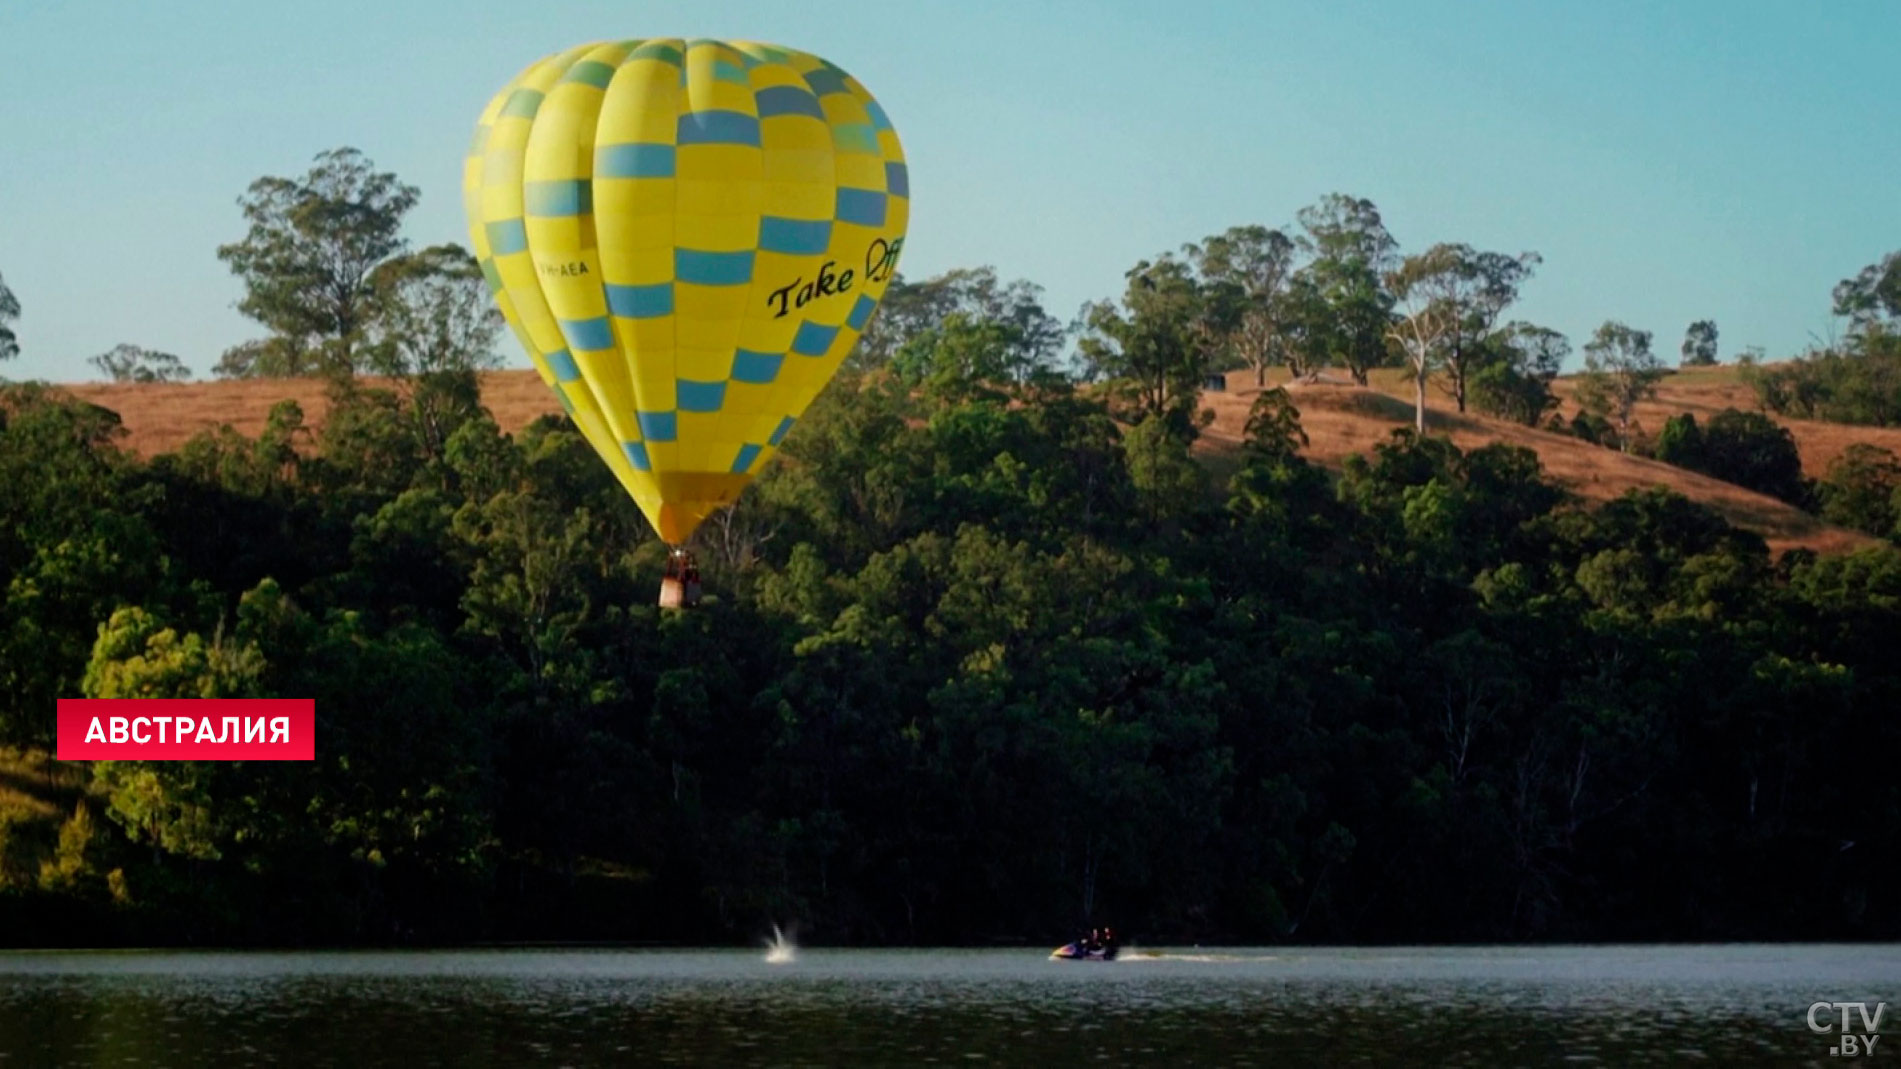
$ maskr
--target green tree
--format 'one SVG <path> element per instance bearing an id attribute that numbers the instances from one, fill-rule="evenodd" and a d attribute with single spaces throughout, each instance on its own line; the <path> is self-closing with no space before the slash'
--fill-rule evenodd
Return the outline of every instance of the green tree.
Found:
<path id="1" fill-rule="evenodd" d="M 1424 434 L 1426 382 L 1432 369 L 1443 369 L 1447 377 L 1447 389 L 1461 412 L 1465 411 L 1470 380 L 1476 367 L 1482 366 L 1500 314 L 1516 299 L 1519 287 L 1540 260 L 1536 253 L 1525 253 L 1515 257 L 1493 252 L 1479 252 L 1466 245 L 1440 244 L 1404 260 L 1386 279 L 1387 288 L 1397 300 L 1399 317 L 1387 335 L 1402 349 L 1412 366 L 1415 386 L 1415 430 Z"/>
<path id="2" fill-rule="evenodd" d="M 1042 307 L 1042 289 L 1025 279 L 1003 283 L 990 266 L 971 269 L 955 269 L 914 284 L 900 276 L 894 279 L 849 360 L 856 369 L 883 368 L 917 337 L 942 327 L 953 314 L 968 322 L 995 324 L 1007 330 L 1011 342 L 1005 355 L 1010 379 L 1020 384 L 1052 371 L 1065 336 L 1064 327 Z"/>
<path id="3" fill-rule="evenodd" d="M 1255 373 L 1257 387 L 1265 387 L 1268 368 L 1285 363 L 1298 374 L 1299 355 L 1291 343 L 1292 304 L 1289 289 L 1295 266 L 1296 243 L 1281 231 L 1257 225 L 1232 227 L 1184 250 L 1199 274 L 1210 306 L 1210 316 L 1233 355 Z"/>
<path id="4" fill-rule="evenodd" d="M 1877 426 L 1901 426 L 1901 331 L 1877 324 L 1851 334 L 1838 345 L 1816 349 L 1796 359 L 1769 367 L 1745 366 L 1742 378 L 1755 390 L 1764 409 L 1792 417 Z"/>
<path id="5" fill-rule="evenodd" d="M 1802 473 L 1800 454 L 1792 434 L 1787 428 L 1759 412 L 1743 412 L 1730 407 L 1712 417 L 1702 433 L 1702 449 L 1706 473 L 1714 476 L 1784 500 L 1806 508 L 1811 494 Z"/>
<path id="6" fill-rule="evenodd" d="M 1411 365 L 1415 397 L 1415 431 L 1425 434 L 1426 382 L 1435 358 L 1445 340 L 1453 331 L 1461 310 L 1455 294 L 1462 265 L 1456 248 L 1442 244 L 1405 259 L 1400 267 L 1386 276 L 1386 286 L 1396 299 L 1396 318 L 1387 335 L 1404 352 Z"/>
<path id="7" fill-rule="evenodd" d="M 1841 281 L 1834 289 L 1834 314 L 1849 318 L 1852 329 L 1858 332 L 1885 325 L 1891 327 L 1901 318 L 1901 251 L 1889 254 L 1877 263 L 1865 267 L 1853 278 Z"/>
<path id="8" fill-rule="evenodd" d="M 306 374 L 316 370 L 356 373 L 368 331 L 384 312 L 389 299 L 387 263 L 407 250 L 400 232 L 404 217 L 419 199 L 418 189 L 402 184 L 394 174 L 375 171 L 372 162 L 352 147 L 323 151 L 302 178 L 264 177 L 254 181 L 239 202 L 250 229 L 243 240 L 219 247 L 218 254 L 246 286 L 238 309 L 270 330 L 272 336 L 228 351 L 215 370 L 221 375 L 237 377 Z"/>
<path id="9" fill-rule="evenodd" d="M 1249 570 L 1250 579 L 1258 580 L 1265 589 L 1284 590 L 1297 584 L 1299 554 L 1321 546 L 1328 536 L 1333 491 L 1323 470 L 1306 462 L 1298 452 L 1310 442 L 1299 421 L 1299 412 L 1284 388 L 1263 391 L 1252 404 L 1244 432 L 1243 467 L 1230 480 L 1225 508 L 1236 523 L 1234 557 L 1261 561 L 1261 568 Z"/>
<path id="10" fill-rule="evenodd" d="M 1558 402 L 1550 387 L 1571 351 L 1569 340 L 1555 330 L 1523 322 L 1514 322 L 1494 332 L 1479 345 L 1470 382 L 1472 402 L 1482 412 L 1531 426 L 1537 426 Z"/>
<path id="11" fill-rule="evenodd" d="M 1619 440 L 1617 428 L 1605 417 L 1595 412 L 1581 409 L 1567 422 L 1554 415 L 1548 426 L 1595 445 L 1610 447 L 1616 446 Z"/>
<path id="12" fill-rule="evenodd" d="M 481 411 L 478 373 L 501 365 L 495 344 L 505 322 L 494 305 L 478 264 L 462 246 L 449 244 L 390 259 L 379 267 L 372 285 L 385 296 L 379 317 L 367 327 L 360 363 L 370 371 L 392 378 L 406 414 L 410 417 L 424 454 L 438 458 L 457 427 Z"/>
<path id="13" fill-rule="evenodd" d="M 1164 416 L 1151 415 L 1125 433 L 1124 446 L 1127 453 L 1131 482 L 1145 506 L 1150 522 L 1160 524 L 1165 518 L 1186 516 L 1206 491 L 1206 472 L 1190 454 L 1188 443 L 1172 430 Z"/>
<path id="14" fill-rule="evenodd" d="M 346 378 L 330 380 L 326 387 L 327 412 L 324 423 L 316 438 L 320 456 L 302 467 L 306 483 L 315 492 L 313 503 L 339 522 L 348 523 L 353 516 L 370 513 L 414 484 L 429 459 L 426 443 L 418 434 L 412 411 L 397 392 Z"/>
<path id="15" fill-rule="evenodd" d="M 381 262 L 365 285 L 385 298 L 377 316 L 365 324 L 364 365 L 378 374 L 414 379 L 434 374 L 488 370 L 502 364 L 494 345 L 505 323 L 494 305 L 478 263 L 462 246 L 448 243 Z"/>
<path id="16" fill-rule="evenodd" d="M 1369 200 L 1334 193 L 1297 214 L 1302 231 L 1297 241 L 1309 261 L 1296 275 L 1294 303 L 1301 318 L 1299 334 L 1310 364 L 1330 364 L 1346 368 L 1356 382 L 1365 386 L 1369 369 L 1389 363 L 1388 335 L 1394 298 L 1382 281 L 1396 265 L 1397 244 L 1384 225 L 1376 206 Z"/>
<path id="17" fill-rule="evenodd" d="M 1711 366 L 1718 362 L 1718 329 L 1716 323 L 1710 320 L 1698 320 L 1688 327 L 1680 349 L 1680 367 Z"/>
<path id="18" fill-rule="evenodd" d="M 1388 279 L 1388 288 L 1406 307 L 1409 324 L 1395 335 L 1413 366 L 1420 394 L 1424 394 L 1422 365 L 1445 371 L 1445 391 L 1464 414 L 1473 376 L 1488 363 L 1498 340 L 1498 319 L 1519 297 L 1519 289 L 1542 260 L 1537 253 L 1484 253 L 1468 245 L 1434 245 L 1429 250 L 1409 258 Z M 1419 325 L 1434 325 L 1433 335 L 1422 351 Z M 1424 412 L 1424 396 L 1419 396 L 1417 408 Z M 1416 420 L 1416 430 L 1424 430 L 1424 420 Z"/>
<path id="19" fill-rule="evenodd" d="M 121 343 L 108 352 L 90 358 L 88 362 L 107 376 L 111 381 L 149 383 L 182 381 L 190 378 L 192 371 L 176 355 Z"/>
<path id="20" fill-rule="evenodd" d="M 1652 449 L 1657 460 L 1691 470 L 1704 471 L 1707 463 L 1705 445 L 1702 432 L 1692 413 L 1681 413 L 1668 419 L 1659 433 Z"/>
<path id="21" fill-rule="evenodd" d="M 130 476 L 133 461 L 116 447 L 123 430 L 116 414 L 35 384 L 0 387 L 0 729 L 16 742 L 43 741 L 51 727 L 43 713 L 58 697 L 74 695 L 99 623 L 117 607 L 150 599 L 192 601 L 140 505 L 147 500 Z"/>
<path id="22" fill-rule="evenodd" d="M 1901 514 L 1901 460 L 1891 450 L 1868 443 L 1853 443 L 1831 462 L 1818 487 L 1823 517 L 1830 522 L 1881 537 L 1892 537 L 1901 533 L 1896 523 Z"/>
<path id="23" fill-rule="evenodd" d="M 1543 259 L 1537 253 L 1529 251 L 1515 255 L 1490 251 L 1479 251 L 1462 244 L 1453 246 L 1449 258 L 1454 266 L 1444 294 L 1450 310 L 1451 327 L 1439 345 L 1436 359 L 1445 372 L 1444 388 L 1453 398 L 1459 412 L 1466 411 L 1473 376 L 1487 364 L 1499 339 L 1499 318 L 1518 298 L 1519 290 Z"/>
<path id="24" fill-rule="evenodd" d="M 948 400 L 1006 396 L 1017 380 L 1013 354 L 1016 347 L 1016 327 L 994 320 L 972 320 L 960 312 L 953 312 L 939 324 L 913 335 L 890 361 L 891 369 L 906 382 L 921 386 L 937 398 Z"/>
<path id="25" fill-rule="evenodd" d="M 129 607 L 117 609 L 101 627 L 80 685 L 86 698 L 208 698 L 249 696 L 264 674 L 264 659 L 253 643 L 227 642 L 220 633 L 209 640 L 197 633 L 180 634 L 143 608 Z"/>
<path id="26" fill-rule="evenodd" d="M 587 580 L 590 544 L 596 536 L 596 520 L 584 509 L 569 513 L 547 498 L 524 491 L 499 494 L 479 506 L 467 506 L 454 516 L 454 533 L 467 546 L 474 565 L 463 601 L 466 631 L 493 639 L 520 662 L 533 686 L 542 689 L 552 684 L 555 669 L 566 662 L 570 644 L 591 611 Z"/>
<path id="27" fill-rule="evenodd" d="M 1614 321 L 1607 321 L 1599 327 L 1585 347 L 1585 370 L 1578 387 L 1579 404 L 1586 412 L 1610 421 L 1616 429 L 1620 448 L 1627 452 L 1633 449 L 1638 429 L 1633 420 L 1634 408 L 1639 401 L 1655 396 L 1656 385 L 1665 374 L 1665 369 L 1651 349 L 1651 334 Z"/>
<path id="28" fill-rule="evenodd" d="M 1298 410 L 1285 388 L 1262 391 L 1251 405 L 1244 431 L 1244 447 L 1252 457 L 1276 461 L 1291 459 L 1310 442 L 1300 422 Z"/>
<path id="29" fill-rule="evenodd" d="M 1210 357 L 1211 334 L 1200 289 L 1187 264 L 1166 255 L 1154 262 L 1143 261 L 1127 273 L 1128 287 L 1120 303 L 1104 301 L 1085 306 L 1081 324 L 1085 332 L 1079 344 L 1082 356 L 1094 376 L 1106 380 L 1134 423 L 1155 415 L 1169 420 L 1174 432 L 1186 438 L 1194 434 L 1193 414 Z"/>
<path id="30" fill-rule="evenodd" d="M 256 695 L 267 667 L 254 642 L 227 640 L 221 633 L 208 640 L 198 633 L 180 633 L 143 608 L 129 607 L 116 610 L 100 627 L 79 688 L 86 697 L 119 699 L 245 697 Z M 225 774 L 214 766 L 193 762 L 101 762 L 93 767 L 94 781 L 108 800 L 108 815 L 135 839 L 158 851 L 196 860 L 213 860 L 220 856 L 220 842 L 230 833 L 232 821 L 219 819 L 214 799 Z"/>
<path id="31" fill-rule="evenodd" d="M 1802 473 L 1800 455 L 1789 430 L 1760 413 L 1746 413 L 1730 408 L 1712 417 L 1706 428 L 1699 428 L 1692 414 L 1683 413 L 1667 421 L 1653 448 L 1657 459 L 1761 492 L 1807 508 L 1811 494 Z"/>

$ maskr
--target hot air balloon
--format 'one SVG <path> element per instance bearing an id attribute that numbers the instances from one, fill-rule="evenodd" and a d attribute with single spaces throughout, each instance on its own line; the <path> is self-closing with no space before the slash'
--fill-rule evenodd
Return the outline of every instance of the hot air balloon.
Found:
<path id="1" fill-rule="evenodd" d="M 696 39 L 641 39 L 583 44 L 531 65 L 496 95 L 481 116 L 465 166 L 464 189 L 473 247 L 501 313 L 562 405 L 671 550 L 661 604 L 692 604 L 698 579 L 686 544 L 703 519 L 732 501 L 765 465 L 849 352 L 893 278 L 908 218 L 908 174 L 897 136 L 881 107 L 852 76 L 818 56 L 767 44 Z"/>

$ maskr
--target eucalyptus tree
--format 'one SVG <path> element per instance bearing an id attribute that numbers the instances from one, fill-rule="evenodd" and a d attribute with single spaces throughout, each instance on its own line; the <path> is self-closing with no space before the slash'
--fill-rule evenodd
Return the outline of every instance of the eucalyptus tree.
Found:
<path id="1" fill-rule="evenodd" d="M 1395 299 L 1385 286 L 1385 277 L 1398 265 L 1397 242 L 1387 230 L 1375 205 L 1370 200 L 1334 193 L 1298 213 L 1301 232 L 1296 244 L 1309 258 L 1294 279 L 1300 321 L 1300 340 L 1310 364 L 1332 364 L 1346 368 L 1356 382 L 1365 386 L 1369 369 L 1389 363 L 1388 333 Z"/>
<path id="2" fill-rule="evenodd" d="M 1615 321 L 1605 321 L 1584 348 L 1586 372 L 1579 386 L 1579 399 L 1585 410 L 1609 419 L 1616 428 L 1621 449 L 1630 452 L 1634 437 L 1633 413 L 1637 402 L 1655 396 L 1656 385 L 1665 374 L 1664 366 L 1651 349 L 1652 334 Z"/>
<path id="3" fill-rule="evenodd" d="M 183 381 L 191 377 L 192 371 L 180 358 L 173 354 L 122 343 L 109 351 L 90 358 L 88 362 L 114 382 L 154 383 Z"/>
<path id="4" fill-rule="evenodd" d="M 1680 366 L 1711 366 L 1718 362 L 1718 328 L 1713 320 L 1699 320 L 1689 325 L 1680 348 Z"/>
<path id="5" fill-rule="evenodd" d="M 1127 273 L 1128 285 L 1120 302 L 1103 301 L 1085 305 L 1079 323 L 1082 333 L 1079 346 L 1087 371 L 1094 377 L 1108 382 L 1132 423 L 1153 416 L 1165 419 L 1176 434 L 1193 438 L 1194 408 L 1215 339 L 1201 288 L 1188 263 L 1166 254 L 1154 262 L 1143 261 Z"/>
<path id="6" fill-rule="evenodd" d="M 218 255 L 246 287 L 238 309 L 271 331 L 267 337 L 228 350 L 215 371 L 233 377 L 303 374 L 320 370 L 355 373 L 365 337 L 390 303 L 386 265 L 409 250 L 401 231 L 404 218 L 419 200 L 419 191 L 388 172 L 379 172 L 359 150 L 345 147 L 320 153 L 307 173 L 295 179 L 268 175 L 254 181 L 239 202 L 250 229 L 242 240 L 219 247 Z"/>
<path id="7" fill-rule="evenodd" d="M 1183 250 L 1199 272 L 1210 307 L 1210 313 L 1231 353 L 1255 374 L 1256 386 L 1265 388 L 1268 368 L 1282 363 L 1299 364 L 1292 345 L 1294 308 L 1291 285 L 1297 259 L 1295 242 L 1280 230 L 1253 225 L 1233 227 Z"/>

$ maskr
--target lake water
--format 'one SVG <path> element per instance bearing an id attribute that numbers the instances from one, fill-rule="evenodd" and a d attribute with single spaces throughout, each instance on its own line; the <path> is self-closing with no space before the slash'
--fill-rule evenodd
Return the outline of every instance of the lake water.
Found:
<path id="1" fill-rule="evenodd" d="M 1113 963 L 1055 962 L 1029 951 L 800 951 L 794 961 L 772 965 L 760 951 L 498 950 L 406 952 L 0 952 L 0 1066 L 192 1066 L 483 1067 L 649 1065 L 1172 1065 L 1251 1066 L 1318 1064 L 1423 1065 L 1846 1064 L 1828 1053 L 1839 1037 L 1810 1030 L 1807 1013 L 1818 1002 L 1888 1002 L 1875 1057 L 1901 1058 L 1901 946 L 1622 947 L 1138 950 Z"/>

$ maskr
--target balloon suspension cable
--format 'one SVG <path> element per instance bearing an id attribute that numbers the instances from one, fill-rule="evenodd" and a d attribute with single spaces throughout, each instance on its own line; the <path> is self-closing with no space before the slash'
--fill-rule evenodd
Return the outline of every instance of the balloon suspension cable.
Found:
<path id="1" fill-rule="evenodd" d="M 691 552 L 683 546 L 671 546 L 658 600 L 660 607 L 685 609 L 697 606 L 700 599 L 701 585 L 698 567 Z"/>

